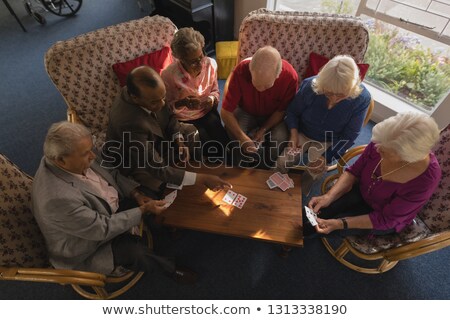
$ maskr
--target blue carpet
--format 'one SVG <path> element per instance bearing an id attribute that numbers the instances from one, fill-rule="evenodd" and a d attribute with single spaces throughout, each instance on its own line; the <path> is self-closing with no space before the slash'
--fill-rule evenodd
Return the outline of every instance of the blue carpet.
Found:
<path id="1" fill-rule="evenodd" d="M 126 299 L 450 299 L 450 278 L 448 274 L 448 262 L 450 258 L 450 248 L 401 262 L 393 270 L 381 275 L 366 275 L 351 271 L 336 261 L 328 253 L 319 240 L 306 241 L 304 248 L 294 249 L 286 260 L 277 256 L 281 247 L 273 244 L 184 230 L 180 239 L 173 241 L 165 229 L 154 231 L 155 249 L 159 253 L 177 257 L 178 262 L 191 267 L 200 273 L 199 282 L 193 286 L 179 286 L 171 280 L 156 273 L 146 274 L 137 285 L 121 298 Z M 143 16 L 134 0 L 87 0 L 75 18 L 62 18 L 46 13 L 47 25 L 41 26 L 26 14 L 21 1 L 10 1 L 29 32 L 24 33 L 0 2 L 0 73 L 2 77 L 0 110 L 2 115 L 0 119 L 0 150 L 30 174 L 34 174 L 42 154 L 42 146 L 45 134 L 51 123 L 65 119 L 65 103 L 45 72 L 43 62 L 44 53 L 56 41 L 70 38 L 78 34 Z M 68 286 L 33 283 L 0 281 L 0 299 L 79 299 L 78 295 Z M 368 124 L 355 144 L 363 144 L 369 141 L 373 124 Z M 318 185 L 313 192 L 318 193 Z"/>
<path id="2" fill-rule="evenodd" d="M 114 24 L 142 17 L 146 14 L 140 11 L 135 0 L 92 0 L 85 1 L 77 15 L 70 18 L 59 17 L 50 13 L 42 13 L 47 20 L 47 25 L 40 25 L 32 17 L 28 16 L 23 5 L 22 1 L 9 1 L 28 32 L 24 32 L 9 13 L 3 3 L 0 3 L 0 55 L 1 59 L 0 74 L 3 80 L 0 88 L 2 99 L 0 103 L 0 127 L 3 133 L 0 143 L 0 151 L 24 169 L 27 173 L 34 175 L 42 155 L 42 146 L 46 132 L 51 123 L 66 119 L 66 106 L 63 99 L 47 75 L 43 63 L 44 55 L 48 48 L 57 41 L 67 39 L 83 33 Z M 35 4 L 34 0 L 30 1 Z"/>

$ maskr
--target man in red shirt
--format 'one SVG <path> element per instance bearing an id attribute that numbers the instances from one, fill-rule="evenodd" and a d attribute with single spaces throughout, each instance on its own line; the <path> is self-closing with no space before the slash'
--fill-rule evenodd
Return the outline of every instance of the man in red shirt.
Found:
<path id="1" fill-rule="evenodd" d="M 270 136 L 265 134 L 271 132 L 271 143 L 268 149 L 271 162 L 275 161 L 281 150 L 280 143 L 287 141 L 289 137 L 284 120 L 286 108 L 297 92 L 298 86 L 298 76 L 295 70 L 287 61 L 282 59 L 278 51 L 270 45 L 257 50 L 253 57 L 244 60 L 235 67 L 229 83 L 228 90 L 224 98 L 221 111 L 221 116 L 230 137 L 240 142 L 240 146 L 245 155 L 255 156 L 258 152 L 258 146 Z"/>

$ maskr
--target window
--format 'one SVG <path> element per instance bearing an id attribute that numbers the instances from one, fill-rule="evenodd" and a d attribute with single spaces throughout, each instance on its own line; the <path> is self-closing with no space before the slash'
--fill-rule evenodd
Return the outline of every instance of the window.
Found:
<path id="1" fill-rule="evenodd" d="M 273 0 L 268 2 L 272 9 L 279 10 L 311 11 L 354 15 L 362 18 L 368 25 L 370 32 L 370 43 L 365 59 L 371 66 L 366 77 L 366 81 L 384 91 L 431 115 L 446 104 L 449 110 L 450 68 L 450 0 L 318 0 L 314 1 L 304 0 Z"/>

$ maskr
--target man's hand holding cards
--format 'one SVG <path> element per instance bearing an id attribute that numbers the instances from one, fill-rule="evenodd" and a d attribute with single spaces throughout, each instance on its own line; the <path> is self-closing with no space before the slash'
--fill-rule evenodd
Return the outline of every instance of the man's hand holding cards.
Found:
<path id="1" fill-rule="evenodd" d="M 164 208 L 168 208 L 174 201 L 177 196 L 177 190 L 174 190 L 174 191 L 168 194 L 164 199 L 166 201 L 166 205 L 165 203 Z"/>

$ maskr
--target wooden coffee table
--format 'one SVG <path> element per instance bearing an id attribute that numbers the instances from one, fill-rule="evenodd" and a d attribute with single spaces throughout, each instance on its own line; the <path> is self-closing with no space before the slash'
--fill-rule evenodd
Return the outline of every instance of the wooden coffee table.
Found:
<path id="1" fill-rule="evenodd" d="M 291 174 L 295 187 L 284 192 L 277 188 L 271 190 L 265 182 L 274 171 L 253 169 L 227 168 L 221 166 L 213 169 L 209 168 L 189 169 L 191 171 L 214 174 L 231 183 L 235 192 L 243 195 L 248 198 L 243 208 L 239 209 L 222 201 L 227 190 L 216 192 L 201 186 L 187 186 L 178 191 L 178 195 L 174 202 L 163 214 L 163 224 L 178 228 L 195 230 L 212 233 L 267 241 L 281 244 L 287 246 L 303 246 L 302 225 L 302 198 L 299 175 Z"/>

